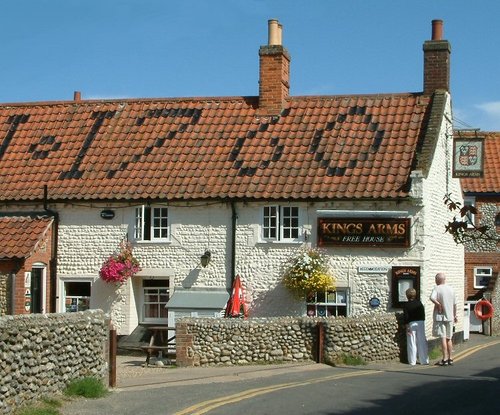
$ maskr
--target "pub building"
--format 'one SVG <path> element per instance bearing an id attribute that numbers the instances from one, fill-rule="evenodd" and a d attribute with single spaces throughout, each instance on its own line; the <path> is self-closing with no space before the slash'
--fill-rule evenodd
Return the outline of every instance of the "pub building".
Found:
<path id="1" fill-rule="evenodd" d="M 445 271 L 457 294 L 459 311 L 463 304 L 464 251 L 444 230 L 451 215 L 443 201 L 445 194 L 462 201 L 459 179 L 452 177 L 450 157 L 453 141 L 451 96 L 449 87 L 451 46 L 443 37 L 443 21 L 432 21 L 432 37 L 423 44 L 423 91 L 370 94 L 295 96 L 290 94 L 291 53 L 282 44 L 282 25 L 276 20 L 268 21 L 268 42 L 258 49 L 259 69 L 258 95 L 250 97 L 147 98 L 86 100 L 78 90 L 71 101 L 0 104 L 0 125 L 4 126 L 0 143 L 0 199 L 4 245 L 13 249 L 4 252 L 1 281 L 10 280 L 9 296 L 15 297 L 16 313 L 77 311 L 97 307 L 109 313 L 119 335 L 129 334 L 140 325 L 173 325 L 183 316 L 218 317 L 222 313 L 237 275 L 241 277 L 249 317 L 282 316 L 353 316 L 400 311 L 406 289 L 413 286 L 426 307 L 428 328 L 432 309 L 428 300 L 436 273 Z M 307 247 L 323 250 L 336 280 L 335 290 L 314 292 L 305 299 L 296 299 L 282 284 L 285 265 Z M 125 241 L 129 243 L 141 270 L 121 284 L 108 283 L 99 276 L 103 265 Z M 31 248 L 16 254 L 15 246 L 20 233 L 29 233 L 30 228 L 40 230 Z M 25 305 L 34 281 L 38 282 L 36 308 Z M 31 258 L 30 254 L 44 252 L 48 255 Z M 463 330 L 461 317 L 456 331 Z"/>

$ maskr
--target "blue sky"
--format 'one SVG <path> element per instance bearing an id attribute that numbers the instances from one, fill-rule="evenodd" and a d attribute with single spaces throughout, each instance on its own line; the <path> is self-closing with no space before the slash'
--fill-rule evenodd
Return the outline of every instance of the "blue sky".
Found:
<path id="1" fill-rule="evenodd" d="M 73 99 L 73 91 L 81 91 L 83 99 L 110 98 L 231 96 L 253 96 L 258 94 L 258 48 L 267 43 L 267 20 L 275 17 L 283 26 L 283 43 L 291 55 L 291 95 L 379 93 L 422 91 L 423 42 L 431 38 L 431 19 L 444 19 L 444 38 L 451 42 L 451 88 L 456 126 L 460 128 L 479 128 L 485 131 L 500 131 L 500 0 L 421 0 L 415 1 L 393 0 L 176 0 L 10 0 L 3 2 L 0 18 L 0 103 Z"/>

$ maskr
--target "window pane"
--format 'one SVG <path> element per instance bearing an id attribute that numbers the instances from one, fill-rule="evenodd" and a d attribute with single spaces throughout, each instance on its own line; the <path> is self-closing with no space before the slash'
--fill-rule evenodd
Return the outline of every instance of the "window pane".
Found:
<path id="1" fill-rule="evenodd" d="M 298 238 L 299 234 L 299 224 L 298 211 L 298 207 L 283 207 L 282 210 L 283 213 L 282 218 L 282 234 L 284 239 L 294 239 Z"/>
<path id="2" fill-rule="evenodd" d="M 143 287 L 169 287 L 169 280 L 167 279 L 144 279 L 143 282 Z"/>
<path id="3" fill-rule="evenodd" d="M 65 282 L 65 287 L 66 295 L 73 296 L 88 296 L 89 298 L 91 291 L 91 283 L 89 282 Z"/>
<path id="4" fill-rule="evenodd" d="M 161 318 L 164 319 L 168 317 L 168 311 L 165 306 L 169 299 L 169 279 L 144 279 L 143 284 L 144 319 L 157 319 Z"/>
<path id="5" fill-rule="evenodd" d="M 163 208 L 155 207 L 157 208 L 153 208 L 152 229 L 154 239 L 163 239 L 168 238 L 168 208 L 161 207 Z"/>
<path id="6" fill-rule="evenodd" d="M 65 311 L 70 312 L 84 311 L 90 309 L 91 282 L 86 282 L 76 281 L 74 282 L 64 282 L 65 298 L 64 297 Z"/>
<path id="7" fill-rule="evenodd" d="M 267 206 L 263 208 L 263 237 L 266 239 L 276 239 L 277 235 L 277 225 L 278 221 L 277 214 L 277 208 L 274 206 Z"/>
<path id="8" fill-rule="evenodd" d="M 143 238 L 143 208 L 142 206 L 135 209 L 135 221 L 134 234 L 134 238 L 137 240 L 142 240 Z"/>
<path id="9" fill-rule="evenodd" d="M 157 316 L 157 308 L 156 304 L 145 304 L 144 307 L 144 317 L 147 318 L 156 318 Z"/>
<path id="10" fill-rule="evenodd" d="M 151 208 L 146 206 L 144 208 L 143 229 L 143 240 L 151 240 Z"/>

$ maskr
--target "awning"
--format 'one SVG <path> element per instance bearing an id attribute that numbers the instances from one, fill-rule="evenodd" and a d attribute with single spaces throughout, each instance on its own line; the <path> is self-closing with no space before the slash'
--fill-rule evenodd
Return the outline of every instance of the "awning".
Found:
<path id="1" fill-rule="evenodd" d="M 166 304 L 166 308 L 171 309 L 213 309 L 222 310 L 229 299 L 229 294 L 225 288 L 192 288 L 188 289 L 180 288 L 176 288 L 172 296 Z"/>

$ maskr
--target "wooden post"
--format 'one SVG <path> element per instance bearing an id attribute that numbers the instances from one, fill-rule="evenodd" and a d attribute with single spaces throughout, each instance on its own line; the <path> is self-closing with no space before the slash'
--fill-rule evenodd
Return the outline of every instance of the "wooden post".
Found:
<path id="1" fill-rule="evenodd" d="M 324 323 L 322 322 L 318 322 L 317 325 L 317 357 L 316 362 L 319 363 L 323 363 L 324 361 L 324 355 L 323 357 L 324 351 Z"/>
<path id="2" fill-rule="evenodd" d="M 117 338 L 116 329 L 112 328 L 109 332 L 109 387 L 116 387 L 116 366 L 117 344 Z"/>

